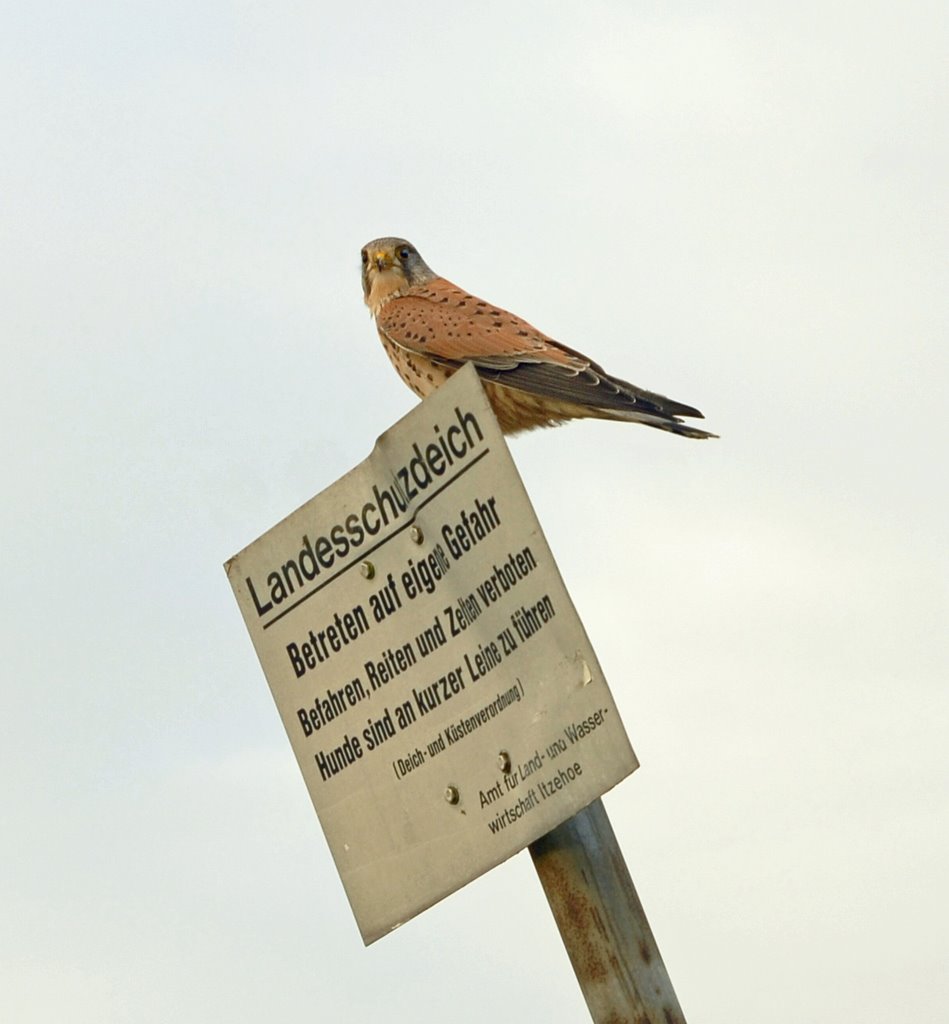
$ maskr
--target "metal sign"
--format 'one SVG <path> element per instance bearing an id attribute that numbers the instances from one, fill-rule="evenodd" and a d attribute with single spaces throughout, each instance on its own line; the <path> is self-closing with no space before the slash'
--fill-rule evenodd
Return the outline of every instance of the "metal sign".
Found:
<path id="1" fill-rule="evenodd" d="M 521 849 L 586 806 L 638 766 L 602 672 L 564 585 L 475 371 L 466 367 L 381 437 L 368 459 L 227 562 L 225 567 L 334 857 L 364 941 L 370 943 Z"/>

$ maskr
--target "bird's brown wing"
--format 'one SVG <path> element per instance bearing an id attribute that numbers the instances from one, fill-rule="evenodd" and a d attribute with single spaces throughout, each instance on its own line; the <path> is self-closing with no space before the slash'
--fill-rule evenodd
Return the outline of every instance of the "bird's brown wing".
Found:
<path id="1" fill-rule="evenodd" d="M 703 417 L 698 410 L 637 387 L 612 376 L 582 354 L 555 341 L 518 316 L 475 297 L 445 279 L 437 278 L 386 304 L 376 317 L 377 328 L 394 344 L 447 365 L 458 366 L 466 362 L 474 363 L 483 379 L 540 396 L 614 414 L 643 413 L 661 417 Z"/>
<path id="2" fill-rule="evenodd" d="M 520 360 L 548 361 L 571 368 L 586 366 L 586 360 L 557 346 L 555 342 L 521 318 L 475 297 L 440 277 L 386 304 L 376 318 L 377 325 L 395 344 L 435 359 L 457 364 L 470 361 L 480 365 L 513 368 Z"/>

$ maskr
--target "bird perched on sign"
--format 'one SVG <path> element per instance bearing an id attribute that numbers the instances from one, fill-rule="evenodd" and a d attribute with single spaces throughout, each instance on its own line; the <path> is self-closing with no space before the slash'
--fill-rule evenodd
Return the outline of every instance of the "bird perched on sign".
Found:
<path id="1" fill-rule="evenodd" d="M 553 426 L 578 417 L 636 422 L 690 438 L 708 438 L 717 436 L 682 422 L 681 417 L 704 418 L 697 409 L 640 388 L 611 375 L 587 357 L 555 341 L 519 317 L 478 298 L 432 272 L 410 241 L 388 236 L 369 242 L 361 251 L 363 293 L 388 356 L 404 382 L 423 399 L 465 363 L 474 363 L 504 433 L 512 434 L 539 426 Z"/>

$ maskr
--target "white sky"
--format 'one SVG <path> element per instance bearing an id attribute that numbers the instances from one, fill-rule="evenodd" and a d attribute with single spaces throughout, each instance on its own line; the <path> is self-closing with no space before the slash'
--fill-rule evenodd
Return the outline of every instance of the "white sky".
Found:
<path id="1" fill-rule="evenodd" d="M 443 275 L 514 311 L 633 382 L 700 406 L 722 441 L 698 444 L 640 428 L 590 422 L 515 440 L 511 447 L 644 766 L 605 801 L 687 1017 L 704 1023 L 937 1020 L 949 1000 L 947 752 L 947 453 L 942 415 L 947 383 L 947 24 L 942 3 L 482 4 L 435 4 L 4 3 L 0 36 L 0 287 L 3 297 L 2 608 L 5 684 L 0 692 L 0 1020 L 33 1022 L 382 1021 L 585 1020 L 585 1008 L 526 852 L 367 950 L 363 946 L 220 564 L 367 455 L 375 438 L 414 403 L 387 363 L 360 299 L 358 249 L 373 236 L 404 234 Z"/>

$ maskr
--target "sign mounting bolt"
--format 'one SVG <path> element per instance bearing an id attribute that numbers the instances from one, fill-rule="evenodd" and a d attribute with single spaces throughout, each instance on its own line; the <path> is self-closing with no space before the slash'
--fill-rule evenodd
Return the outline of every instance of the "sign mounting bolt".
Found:
<path id="1" fill-rule="evenodd" d="M 410 529 L 410 537 L 416 544 L 420 544 L 424 541 L 424 536 L 423 532 L 419 526 L 413 525 Z"/>
<path id="2" fill-rule="evenodd" d="M 360 566 L 360 572 L 365 579 L 372 579 L 375 574 L 375 566 L 369 561 L 363 561 Z"/>
<path id="3" fill-rule="evenodd" d="M 506 750 L 501 750 L 498 755 L 497 761 L 499 769 L 505 774 L 511 773 L 512 763 L 510 755 Z"/>
<path id="4" fill-rule="evenodd" d="M 456 786 L 452 785 L 447 785 L 444 795 L 447 802 L 452 805 L 457 805 L 460 799 L 460 795 Z"/>

